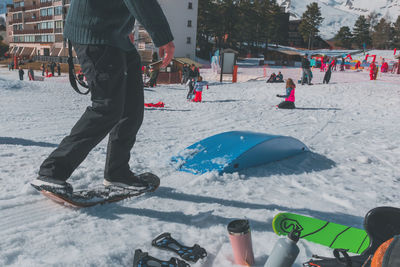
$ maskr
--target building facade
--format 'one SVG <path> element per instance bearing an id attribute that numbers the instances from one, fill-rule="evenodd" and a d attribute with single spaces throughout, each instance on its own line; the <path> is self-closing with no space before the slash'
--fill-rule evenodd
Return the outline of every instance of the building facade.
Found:
<path id="1" fill-rule="evenodd" d="M 175 57 L 185 57 L 194 60 L 195 56 L 197 31 L 198 5 L 198 0 L 158 0 L 159 3 L 170 25 L 171 30 L 174 37 L 175 53 Z M 153 53 L 159 51 L 154 45 L 144 28 L 138 23 L 136 23 L 134 33 L 136 42 L 135 44 L 144 61 L 146 62 L 151 61 Z"/>
<path id="2" fill-rule="evenodd" d="M 63 39 L 63 28 L 70 3 L 70 0 L 13 0 L 13 4 L 7 6 L 6 26 L 7 30 L 7 40 L 10 46 L 10 54 L 23 57 L 42 56 L 48 56 L 63 57 L 67 56 L 67 52 L 66 43 Z M 176 49 L 175 57 L 186 57 L 195 59 L 198 7 L 198 0 L 158 0 L 168 20 L 175 39 L 174 42 Z M 147 58 L 150 56 L 150 62 L 153 53 L 159 51 L 154 46 L 145 29 L 137 23 L 134 30 L 135 44 L 140 53 Z"/>
<path id="3" fill-rule="evenodd" d="M 7 28 L 7 38 L 10 48 L 10 54 L 16 55 L 21 57 L 44 56 L 67 56 L 66 42 L 63 39 L 63 28 L 67 12 L 70 4 L 70 0 L 14 0 L 12 5 L 7 6 L 6 26 Z"/>

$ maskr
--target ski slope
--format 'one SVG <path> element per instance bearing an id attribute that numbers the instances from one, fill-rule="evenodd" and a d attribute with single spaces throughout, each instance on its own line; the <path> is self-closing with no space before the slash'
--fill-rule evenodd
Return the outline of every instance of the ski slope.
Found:
<path id="1" fill-rule="evenodd" d="M 239 67 L 239 83 L 217 82 L 219 76 L 204 68 L 200 71 L 210 83 L 209 90 L 204 90 L 202 103 L 186 102 L 187 87 L 180 85 L 163 85 L 145 90 L 145 102 L 165 102 L 166 108 L 146 108 L 144 121 L 132 153 L 131 166 L 135 172 L 151 171 L 161 177 L 161 186 L 154 194 L 107 205 L 80 210 L 63 207 L 38 194 L 28 183 L 36 177 L 40 164 L 70 130 L 90 101 L 89 97 L 76 94 L 69 86 L 67 76 L 51 78 L 41 82 L 17 81 L 18 73 L 0 67 L 0 266 L 132 266 L 134 250 L 139 248 L 158 258 L 167 260 L 174 254 L 151 247 L 151 240 L 162 232 L 169 232 L 182 243 L 190 246 L 196 243 L 205 248 L 209 255 L 206 259 L 191 266 L 234 266 L 226 226 L 232 219 L 245 218 L 250 220 L 256 264 L 262 267 L 279 237 L 273 233 L 271 221 L 278 212 L 295 212 L 351 226 L 362 227 L 363 217 L 369 210 L 377 206 L 400 206 L 399 186 L 400 146 L 399 131 L 400 75 L 379 75 L 377 81 L 369 81 L 368 72 L 333 72 L 330 85 L 321 84 L 324 73 L 314 70 L 314 86 L 296 86 L 296 110 L 276 110 L 275 105 L 281 101 L 274 95 L 285 93 L 284 84 L 265 84 L 262 68 L 254 66 Z M 186 147 L 202 139 L 218 133 L 234 130 L 243 130 L 291 136 L 305 143 L 313 152 L 237 173 L 220 175 L 208 173 L 199 176 L 177 171 L 170 159 Z M 69 180 L 75 188 L 85 188 L 101 183 L 106 152 L 105 139 L 90 154 Z M 313 255 L 332 256 L 330 249 L 302 240 L 299 243 L 300 253 L 294 266 L 299 267 Z M 267 75 L 281 70 L 285 78 L 291 77 L 297 80 L 302 72 L 297 68 L 267 68 Z"/>

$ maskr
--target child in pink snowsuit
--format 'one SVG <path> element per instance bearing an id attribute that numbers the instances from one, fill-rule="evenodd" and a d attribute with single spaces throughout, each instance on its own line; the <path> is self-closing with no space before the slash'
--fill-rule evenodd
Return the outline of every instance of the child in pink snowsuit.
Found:
<path id="1" fill-rule="evenodd" d="M 203 87 L 206 86 L 208 90 L 208 83 L 204 81 L 203 80 L 202 76 L 199 76 L 197 80 L 197 82 L 195 82 L 194 89 L 194 99 L 191 101 L 196 102 L 201 102 L 202 100 L 202 95 Z"/>
<path id="2" fill-rule="evenodd" d="M 294 105 L 295 99 L 295 87 L 296 87 L 292 79 L 289 78 L 286 83 L 286 95 L 279 95 L 278 93 L 277 97 L 280 97 L 285 98 L 285 101 L 281 102 L 277 107 L 281 109 L 294 109 L 295 107 L 295 103 Z"/>

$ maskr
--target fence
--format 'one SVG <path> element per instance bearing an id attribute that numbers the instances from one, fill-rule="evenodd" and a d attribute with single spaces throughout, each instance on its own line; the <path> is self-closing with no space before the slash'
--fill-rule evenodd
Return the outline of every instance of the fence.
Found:
<path id="1" fill-rule="evenodd" d="M 63 63 L 67 63 L 68 57 L 49 56 L 34 56 L 33 59 L 35 61 L 50 62 Z M 74 57 L 73 59 L 73 63 L 75 64 L 79 64 L 78 59 Z"/>

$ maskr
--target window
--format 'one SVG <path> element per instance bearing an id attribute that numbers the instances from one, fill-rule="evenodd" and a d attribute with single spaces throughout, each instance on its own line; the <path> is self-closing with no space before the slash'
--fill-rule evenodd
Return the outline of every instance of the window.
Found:
<path id="1" fill-rule="evenodd" d="M 191 44 L 191 37 L 187 37 L 187 41 L 186 42 L 187 44 Z"/>
<path id="2" fill-rule="evenodd" d="M 192 27 L 192 20 L 188 20 L 187 25 L 187 27 Z"/>
<path id="3" fill-rule="evenodd" d="M 14 24 L 13 26 L 13 30 L 23 30 L 22 24 Z"/>
<path id="4" fill-rule="evenodd" d="M 46 9 L 41 9 L 40 12 L 40 16 L 52 16 L 54 13 L 53 8 L 44 8 Z"/>
<path id="5" fill-rule="evenodd" d="M 13 19 L 15 20 L 20 19 L 22 19 L 22 12 L 18 13 L 14 13 L 13 15 Z"/>
<path id="6" fill-rule="evenodd" d="M 58 6 L 54 8 L 54 14 L 57 15 L 62 15 L 62 8 L 64 7 L 60 6 Z"/>
<path id="7" fill-rule="evenodd" d="M 192 2 L 189 2 L 188 5 L 188 9 L 193 9 L 193 5 Z"/>
<path id="8" fill-rule="evenodd" d="M 63 28 L 63 23 L 60 19 L 60 21 L 55 21 L 55 27 L 56 29 L 60 29 Z"/>
<path id="9" fill-rule="evenodd" d="M 42 35 L 38 36 L 41 37 L 36 39 L 40 39 L 40 42 L 54 42 L 54 36 L 52 35 Z"/>
<path id="10" fill-rule="evenodd" d="M 15 2 L 14 5 L 15 8 L 19 7 L 23 7 L 24 5 L 24 1 L 20 2 Z"/>
<path id="11" fill-rule="evenodd" d="M 38 29 L 53 29 L 54 27 L 54 22 L 52 21 L 48 21 L 50 22 L 44 22 L 38 23 Z"/>
<path id="12" fill-rule="evenodd" d="M 24 42 L 24 36 L 14 36 L 13 38 L 14 42 Z"/>
<path id="13" fill-rule="evenodd" d="M 26 36 L 25 37 L 25 42 L 34 42 L 35 40 L 35 36 L 33 35 L 28 35 Z"/>

